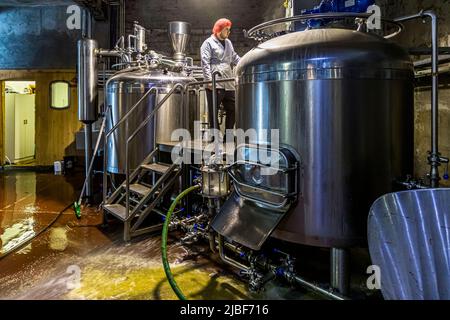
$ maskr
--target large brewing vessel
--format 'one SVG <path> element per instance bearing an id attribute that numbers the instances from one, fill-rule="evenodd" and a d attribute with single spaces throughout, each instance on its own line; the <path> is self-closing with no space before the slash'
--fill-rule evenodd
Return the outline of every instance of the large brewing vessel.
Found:
<path id="1" fill-rule="evenodd" d="M 340 28 L 331 28 L 297 32 L 277 37 L 260 44 L 241 59 L 237 69 L 236 126 L 245 130 L 253 128 L 259 133 L 249 143 L 264 145 L 272 143 L 262 129 L 278 129 L 281 146 L 290 152 L 298 163 L 297 178 L 298 187 L 295 201 L 271 235 L 276 238 L 296 243 L 326 247 L 344 247 L 354 245 L 365 238 L 367 216 L 371 203 L 380 196 L 393 190 L 393 180 L 413 172 L 413 65 L 407 53 L 397 45 L 377 35 Z M 261 213 L 265 206 L 257 197 L 265 198 L 261 191 L 251 194 L 258 209 L 248 211 Z M 250 204 L 248 199 L 244 202 L 235 200 L 240 211 L 245 211 L 245 203 Z M 258 179 L 247 178 L 246 183 L 260 187 L 271 187 L 258 185 Z M 249 195 L 250 189 L 237 186 L 240 195 Z M 236 227 L 232 233 L 226 235 L 232 237 L 240 229 Z M 234 226 L 228 225 L 226 230 L 232 230 Z"/>
<path id="2" fill-rule="evenodd" d="M 120 72 L 115 75 L 108 81 L 107 92 L 107 101 L 110 111 L 108 116 L 107 127 L 108 131 L 123 118 L 128 111 L 137 103 L 148 90 L 154 89 L 130 116 L 127 120 L 123 122 L 111 136 L 108 141 L 108 153 L 107 170 L 112 173 L 125 173 L 126 163 L 126 141 L 140 125 L 150 114 L 156 106 L 177 83 L 183 85 L 196 80 L 180 72 L 172 72 L 162 69 L 148 69 Z M 156 113 L 154 119 L 147 124 L 129 144 L 130 169 L 136 168 L 154 148 L 154 143 L 170 143 L 173 130 L 191 126 L 195 118 L 195 101 L 186 99 L 187 95 L 181 89 L 174 92 L 164 104 Z M 186 103 L 182 103 L 184 98 Z"/>

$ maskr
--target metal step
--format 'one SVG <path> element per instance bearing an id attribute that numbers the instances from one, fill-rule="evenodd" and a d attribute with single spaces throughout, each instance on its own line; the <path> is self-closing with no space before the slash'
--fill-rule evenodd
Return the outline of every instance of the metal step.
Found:
<path id="1" fill-rule="evenodd" d="M 162 174 L 163 174 L 171 167 L 168 165 L 156 163 L 150 163 L 152 164 L 147 164 L 141 165 L 141 168 L 152 171 Z"/>
<path id="2" fill-rule="evenodd" d="M 106 205 L 102 208 L 108 212 L 120 219 L 120 220 L 125 221 L 126 219 L 126 208 L 123 206 L 119 204 L 108 204 L 110 205 Z"/>
<path id="3" fill-rule="evenodd" d="M 129 188 L 131 191 L 136 193 L 142 196 L 146 196 L 151 190 L 151 188 L 149 188 L 141 184 L 131 184 Z"/>

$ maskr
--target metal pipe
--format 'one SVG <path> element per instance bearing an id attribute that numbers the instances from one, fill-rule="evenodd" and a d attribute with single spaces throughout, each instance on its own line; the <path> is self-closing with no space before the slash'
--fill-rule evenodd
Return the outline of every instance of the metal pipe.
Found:
<path id="1" fill-rule="evenodd" d="M 88 195 L 89 193 L 88 189 L 89 187 L 89 181 L 87 180 L 91 179 L 91 174 L 94 162 L 95 156 L 98 150 L 102 136 L 103 136 L 106 122 L 106 117 L 104 117 L 99 133 L 94 150 L 93 157 L 91 154 L 91 158 L 90 163 L 88 169 L 86 173 L 86 177 L 79 199 L 78 203 L 81 204 L 82 199 L 85 191 L 86 191 L 86 195 L 89 197 L 93 196 L 92 195 Z"/>
<path id="2" fill-rule="evenodd" d="M 82 11 L 82 38 L 92 38 L 92 20 L 90 11 L 87 8 Z"/>
<path id="3" fill-rule="evenodd" d="M 338 290 L 341 294 L 346 295 L 349 289 L 349 274 L 348 269 L 349 255 L 347 249 L 332 248 L 330 252 L 331 268 L 331 274 L 330 278 L 331 282 L 331 287 L 336 290 Z"/>
<path id="4" fill-rule="evenodd" d="M 233 266 L 241 270 L 248 272 L 250 271 L 250 268 L 230 258 L 225 255 L 224 250 L 223 236 L 219 234 L 218 235 L 218 245 L 219 255 L 222 260 L 228 264 Z"/>
<path id="5" fill-rule="evenodd" d="M 121 57 L 122 55 L 122 53 L 120 51 L 116 50 L 109 50 L 103 49 L 99 49 L 97 50 L 97 54 L 98 56 L 109 57 Z"/>
<path id="6" fill-rule="evenodd" d="M 97 41 L 92 39 L 82 39 L 78 41 L 78 115 L 79 121 L 86 123 L 91 123 L 96 121 L 98 116 L 97 111 L 98 97 L 97 84 L 98 78 L 97 57 L 96 53 L 98 46 Z"/>
<path id="7" fill-rule="evenodd" d="M 303 278 L 292 272 L 284 271 L 283 273 L 283 277 L 290 282 L 294 282 L 299 285 L 307 288 L 319 294 L 321 294 L 331 299 L 338 300 L 348 300 L 348 298 L 342 295 L 331 292 L 303 279 Z M 228 247 L 226 248 L 230 250 L 239 255 L 247 256 L 243 251 L 234 245 L 227 243 L 223 244 L 223 238 L 219 233 L 218 238 L 218 242 L 219 252 L 220 254 L 220 244 L 222 240 L 222 252 L 224 247 Z M 257 259 L 254 261 L 261 267 L 265 270 L 277 274 L 278 266 L 271 264 L 266 261 L 261 261 Z M 229 263 L 228 260 L 223 260 L 227 263 Z"/>
<path id="8" fill-rule="evenodd" d="M 86 186 L 86 190 L 85 194 L 87 199 L 87 202 L 90 204 L 93 193 L 92 187 L 93 183 L 93 180 L 89 170 L 90 164 L 92 157 L 92 124 L 90 123 L 86 123 L 85 126 L 85 166 Z"/>
<path id="9" fill-rule="evenodd" d="M 212 80 L 208 81 L 200 81 L 192 82 L 186 85 L 189 86 L 195 86 L 208 84 L 212 84 Z M 235 78 L 226 78 L 222 79 L 216 79 L 216 83 L 221 83 L 235 81 Z"/>
<path id="10" fill-rule="evenodd" d="M 82 39 L 78 41 L 78 84 L 77 88 L 78 94 L 78 115 L 79 121 L 85 123 L 85 157 L 86 189 L 86 197 L 89 203 L 93 194 L 92 182 L 92 178 L 90 175 L 89 168 L 92 156 L 92 124 L 97 120 L 98 114 L 97 106 L 98 102 L 97 80 L 98 75 L 96 51 L 98 45 L 96 41 L 91 39 Z"/>
<path id="11" fill-rule="evenodd" d="M 214 254 L 216 251 L 215 238 L 215 234 L 213 230 L 210 226 L 209 228 L 210 229 L 209 232 L 208 237 L 210 248 L 210 249 Z M 215 208 L 214 199 L 210 198 L 209 197 L 208 202 L 209 218 L 211 222 L 214 216 L 215 212 Z"/>
<path id="12" fill-rule="evenodd" d="M 217 100 L 216 81 L 216 76 L 221 73 L 217 72 L 219 71 L 214 71 L 212 74 L 212 94 L 213 120 L 213 129 L 216 130 L 217 130 L 218 126 L 217 121 Z"/>
<path id="13" fill-rule="evenodd" d="M 348 298 L 338 294 L 333 293 L 307 281 L 297 275 L 293 275 L 293 279 L 297 284 L 310 289 L 315 292 L 323 295 L 331 299 L 336 300 L 348 300 Z"/>
<path id="14" fill-rule="evenodd" d="M 430 161 L 431 169 L 430 171 L 431 187 L 436 189 L 439 185 L 440 175 L 439 177 L 440 155 L 438 148 L 438 29 L 437 18 L 436 14 L 432 11 L 426 11 L 422 14 L 431 18 L 432 22 L 432 142 L 432 148 L 429 161 Z"/>
<path id="15" fill-rule="evenodd" d="M 415 19 L 429 17 L 431 18 L 432 48 L 432 54 L 431 58 L 432 68 L 432 75 L 431 116 L 431 150 L 429 154 L 428 161 L 430 167 L 430 179 L 431 187 L 435 188 L 439 187 L 440 176 L 439 175 L 439 167 L 441 163 L 441 159 L 438 147 L 438 119 L 439 115 L 438 94 L 438 64 L 439 58 L 438 35 L 438 26 L 437 17 L 434 11 L 429 10 L 425 11 L 421 10 L 419 13 L 394 19 L 397 22 L 403 22 Z"/>

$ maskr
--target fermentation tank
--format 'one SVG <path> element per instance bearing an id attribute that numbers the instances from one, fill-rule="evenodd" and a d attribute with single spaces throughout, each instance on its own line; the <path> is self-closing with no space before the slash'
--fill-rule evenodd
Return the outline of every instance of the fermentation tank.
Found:
<path id="1" fill-rule="evenodd" d="M 172 72 L 162 69 L 148 69 L 120 72 L 109 79 L 107 89 L 107 103 L 110 107 L 107 125 L 108 131 L 125 116 L 125 115 L 146 92 L 154 87 L 158 91 L 150 93 L 125 122 L 121 124 L 108 140 L 108 153 L 107 170 L 112 173 L 125 173 L 126 165 L 126 153 L 125 149 L 127 140 L 152 111 L 158 102 L 162 100 L 169 91 L 178 83 L 183 85 L 196 80 L 182 73 Z M 154 148 L 154 137 L 156 133 L 156 144 L 171 142 L 171 131 L 184 127 L 183 117 L 189 117 L 187 124 L 192 124 L 195 116 L 195 100 L 189 98 L 189 104 L 182 104 L 183 99 L 188 100 L 179 89 L 171 96 L 157 112 L 154 121 L 150 121 L 130 143 L 129 148 L 130 169 L 135 169 Z"/>
<path id="2" fill-rule="evenodd" d="M 258 134 L 249 140 L 250 144 L 270 146 L 270 138 L 262 129 L 279 129 L 280 149 L 286 155 L 287 167 L 297 169 L 285 172 L 289 183 L 295 183 L 295 195 L 289 198 L 290 204 L 275 209 L 267 204 L 264 188 L 270 189 L 271 180 L 252 177 L 255 171 L 252 165 L 237 166 L 234 171 L 241 183 L 235 183 L 236 192 L 225 204 L 213 225 L 217 232 L 257 250 L 268 235 L 291 242 L 315 246 L 340 248 L 355 245 L 365 239 L 367 216 L 371 203 L 380 196 L 394 190 L 394 180 L 413 171 L 413 65 L 407 53 L 397 45 L 377 35 L 340 28 L 327 28 L 291 33 L 271 39 L 259 45 L 244 56 L 237 67 L 236 127 L 246 130 L 254 128 Z M 249 240 L 252 234 L 256 239 Z"/>

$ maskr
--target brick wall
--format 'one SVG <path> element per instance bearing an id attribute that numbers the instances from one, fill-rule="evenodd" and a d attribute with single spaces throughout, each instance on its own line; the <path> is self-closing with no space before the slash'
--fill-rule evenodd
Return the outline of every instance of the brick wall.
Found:
<path id="1" fill-rule="evenodd" d="M 267 20 L 284 16 L 283 0 L 229 0 L 225 1 L 209 0 L 176 0 L 158 1 L 139 0 L 135 1 L 127 1 L 126 11 L 127 31 L 131 30 L 133 21 L 138 21 L 149 30 L 149 45 L 151 49 L 168 55 L 172 55 L 172 49 L 167 36 L 167 26 L 170 21 L 185 21 L 191 23 L 192 29 L 190 42 L 186 53 L 198 62 L 200 47 L 204 40 L 210 36 L 213 25 L 216 20 L 223 17 L 230 19 L 233 23 L 232 32 L 230 38 L 238 54 L 243 55 L 256 45 L 255 41 L 244 37 L 243 31 Z"/>

